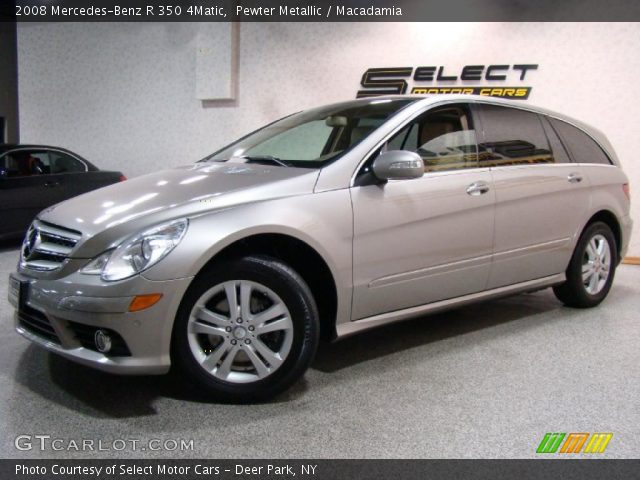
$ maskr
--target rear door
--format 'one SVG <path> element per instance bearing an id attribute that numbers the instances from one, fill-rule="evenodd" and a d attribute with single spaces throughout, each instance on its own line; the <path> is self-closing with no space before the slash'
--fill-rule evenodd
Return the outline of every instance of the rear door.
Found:
<path id="1" fill-rule="evenodd" d="M 589 207 L 589 181 L 580 165 L 572 163 L 546 118 L 536 113 L 516 108 L 479 103 L 477 108 L 483 132 L 479 147 L 480 165 L 490 166 L 493 177 L 496 198 L 494 255 L 488 288 L 494 288 L 544 277 L 563 272 L 567 266 L 573 250 L 574 236 Z"/>
<path id="2" fill-rule="evenodd" d="M 53 181 L 57 182 L 60 190 L 60 201 L 68 199 L 99 187 L 100 185 L 93 184 L 92 179 L 89 175 L 88 166 L 81 160 L 65 152 L 57 150 L 49 150 L 50 164 L 50 172 L 54 176 Z"/>
<path id="3" fill-rule="evenodd" d="M 118 172 L 98 170 L 81 159 L 66 151 L 51 149 L 49 152 L 51 174 L 56 176 L 51 180 L 56 182 L 60 187 L 60 201 L 65 200 L 96 189 L 119 182 L 122 178 L 122 174 Z"/>
<path id="4" fill-rule="evenodd" d="M 463 104 L 438 108 L 420 115 L 387 142 L 383 149 L 416 151 L 425 161 L 425 173 L 422 178 L 410 180 L 392 180 L 385 183 L 375 182 L 370 171 L 372 162 L 379 153 L 375 152 L 361 170 L 351 191 L 354 216 L 353 272 L 354 282 L 352 319 L 356 320 L 379 314 L 481 291 L 487 284 L 493 244 L 494 197 L 490 167 L 478 167 L 476 136 L 468 106 Z"/>

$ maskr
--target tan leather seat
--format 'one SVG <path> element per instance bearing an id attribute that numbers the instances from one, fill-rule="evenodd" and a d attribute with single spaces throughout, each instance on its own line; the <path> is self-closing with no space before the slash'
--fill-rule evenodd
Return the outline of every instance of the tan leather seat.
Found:
<path id="1" fill-rule="evenodd" d="M 423 125 L 420 134 L 420 146 L 424 145 L 430 141 L 441 136 L 454 131 L 454 126 L 449 122 L 428 122 Z"/>

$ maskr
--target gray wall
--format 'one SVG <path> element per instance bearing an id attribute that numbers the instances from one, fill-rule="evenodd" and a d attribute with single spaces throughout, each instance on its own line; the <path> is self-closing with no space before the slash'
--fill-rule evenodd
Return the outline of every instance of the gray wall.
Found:
<path id="1" fill-rule="evenodd" d="M 10 142 L 17 142 L 19 138 L 18 105 L 17 57 L 16 34 L 16 23 L 0 22 L 0 117 L 4 117 L 5 121 L 5 141 Z"/>
<path id="2" fill-rule="evenodd" d="M 363 72 L 370 67 L 441 65 L 458 74 L 463 65 L 537 63 L 540 69 L 529 73 L 524 84 L 534 87 L 528 102 L 568 114 L 601 129 L 613 144 L 633 186 L 640 184 L 637 138 L 640 127 L 640 96 L 633 91 L 640 75 L 640 23 L 241 23 L 238 35 L 237 74 L 230 75 L 228 50 L 233 47 L 228 28 L 220 24 L 176 23 L 19 23 L 18 36 L 21 141 L 48 143 L 73 149 L 103 168 L 118 169 L 130 176 L 195 161 L 243 134 L 277 118 L 311 106 L 354 98 Z M 234 99 L 201 101 L 199 81 L 211 77 L 212 87 L 227 85 L 232 77 Z M 640 256 L 640 188 L 632 188 L 635 228 L 629 255 Z M 199 71 L 199 61 L 219 58 L 228 63 Z M 507 82 L 520 84 L 511 76 Z"/>

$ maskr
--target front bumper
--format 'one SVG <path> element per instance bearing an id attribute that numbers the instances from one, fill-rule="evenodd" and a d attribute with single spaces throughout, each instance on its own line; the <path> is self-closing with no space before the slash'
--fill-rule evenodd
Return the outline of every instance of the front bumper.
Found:
<path id="1" fill-rule="evenodd" d="M 187 278 L 164 281 L 151 281 L 139 275 L 121 282 L 105 283 L 97 277 L 75 273 L 61 279 L 39 279 L 19 272 L 10 274 L 9 301 L 16 309 L 14 316 L 17 332 L 32 342 L 73 361 L 108 372 L 123 374 L 161 374 L 169 371 L 171 334 L 174 319 L 181 300 L 191 280 Z M 123 349 L 106 354 L 101 353 L 87 343 L 87 335 L 97 328 L 105 329 L 115 333 L 127 346 Z M 161 292 L 162 298 L 152 307 L 136 312 L 129 312 L 128 308 L 135 295 L 141 295 Z"/>

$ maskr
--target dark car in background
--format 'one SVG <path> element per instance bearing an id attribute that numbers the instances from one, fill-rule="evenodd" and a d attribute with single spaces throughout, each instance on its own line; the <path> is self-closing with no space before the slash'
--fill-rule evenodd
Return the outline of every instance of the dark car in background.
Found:
<path id="1" fill-rule="evenodd" d="M 102 171 L 82 157 L 68 150 L 62 148 L 42 145 L 22 145 L 0 144 L 0 239 L 14 238 L 23 235 L 36 215 L 45 208 L 67 199 L 126 179 L 120 171 Z"/>

